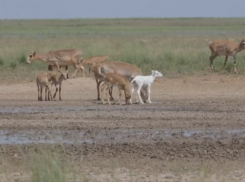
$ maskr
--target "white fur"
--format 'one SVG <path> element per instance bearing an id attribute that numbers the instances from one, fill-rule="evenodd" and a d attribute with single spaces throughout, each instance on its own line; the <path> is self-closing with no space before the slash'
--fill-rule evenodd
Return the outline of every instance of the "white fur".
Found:
<path id="1" fill-rule="evenodd" d="M 137 76 L 130 82 L 134 85 L 133 86 L 131 93 L 132 94 L 131 101 L 132 101 L 133 94 L 135 89 L 138 87 L 137 92 L 137 94 L 139 98 L 141 104 L 143 104 L 143 103 L 142 99 L 140 95 L 140 91 L 142 87 L 146 87 L 148 100 L 148 103 L 151 103 L 150 96 L 150 88 L 155 79 L 155 78 L 164 76 L 159 72 L 154 70 L 152 70 L 152 74 L 148 76 Z"/>

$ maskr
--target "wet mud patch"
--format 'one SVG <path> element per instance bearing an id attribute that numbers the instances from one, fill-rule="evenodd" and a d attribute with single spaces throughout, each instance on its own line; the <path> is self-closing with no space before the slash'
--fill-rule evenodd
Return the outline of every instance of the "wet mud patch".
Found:
<path id="1" fill-rule="evenodd" d="M 23 152 L 34 151 L 38 150 L 38 148 L 44 146 L 53 150 L 59 153 L 63 153 L 71 155 L 75 157 L 84 157 L 89 160 L 94 160 L 97 158 L 116 158 L 125 157 L 128 159 L 134 157 L 139 159 L 144 158 L 167 160 L 232 160 L 236 159 L 243 160 L 245 159 L 245 130 L 185 130 L 147 129 L 129 129 L 125 130 L 117 129 L 107 129 L 103 130 L 48 130 L 44 131 L 36 130 L 11 130 L 0 131 L 0 144 L 3 152 L 7 149 L 11 151 L 6 154 L 10 155 Z"/>

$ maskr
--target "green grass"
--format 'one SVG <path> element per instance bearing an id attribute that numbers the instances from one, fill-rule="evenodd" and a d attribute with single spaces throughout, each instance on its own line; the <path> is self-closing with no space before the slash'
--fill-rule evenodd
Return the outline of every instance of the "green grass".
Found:
<path id="1" fill-rule="evenodd" d="M 149 176 L 155 177 L 159 180 L 176 181 L 206 182 L 211 181 L 215 181 L 219 182 L 226 181 L 241 181 L 244 177 L 244 165 L 243 161 L 237 161 L 225 160 L 215 161 L 208 159 L 204 161 L 196 160 L 162 160 L 158 162 L 155 160 L 150 159 L 146 156 L 136 159 L 126 159 L 127 163 L 121 157 L 115 157 L 105 160 L 99 160 L 96 156 L 93 160 L 90 153 L 88 156 L 82 152 L 86 147 L 74 152 L 69 151 L 69 147 L 75 147 L 72 145 L 67 148 L 60 144 L 54 146 L 54 144 L 48 145 L 37 145 L 32 147 L 28 144 L 23 146 L 22 145 L 2 146 L 1 149 L 0 182 L 76 182 L 99 181 L 142 181 L 142 179 L 147 180 Z M 166 178 L 161 178 L 160 174 L 165 174 Z M 150 169 L 149 166 L 154 167 L 155 170 Z M 94 160 L 98 159 L 99 165 Z"/>
<path id="2" fill-rule="evenodd" d="M 74 48 L 82 50 L 83 54 L 83 58 L 99 55 L 107 55 L 111 61 L 125 61 L 136 65 L 140 67 L 144 74 L 150 74 L 151 70 L 155 69 L 163 72 L 165 76 L 169 77 L 182 76 L 180 75 L 205 74 L 210 73 L 209 66 L 209 61 L 210 51 L 206 40 L 220 39 L 228 37 L 233 38 L 238 41 L 242 38 L 242 34 L 245 24 L 245 18 L 182 18 L 152 19 L 85 19 L 63 20 L 0 20 L 0 35 L 2 46 L 0 50 L 0 67 L 1 71 L 0 76 L 4 76 L 5 79 L 11 78 L 26 80 L 33 80 L 33 76 L 40 72 L 47 70 L 47 65 L 39 60 L 31 64 L 26 64 L 26 57 L 34 50 L 38 53 L 44 53 L 50 50 L 69 49 Z M 232 61 L 228 60 L 226 70 L 220 71 L 224 61 L 224 57 L 218 57 L 214 62 L 216 70 L 222 74 L 234 74 Z M 245 74 L 245 53 L 242 52 L 237 55 L 237 67 L 240 74 Z M 141 39 L 147 41 L 142 45 Z M 28 76 L 25 72 L 31 73 Z M 15 71 L 10 71 L 15 68 Z M 19 69 L 23 70 L 20 73 Z"/>
<path id="3" fill-rule="evenodd" d="M 4 65 L 4 61 L 0 56 L 0 67 Z"/>
<path id="4" fill-rule="evenodd" d="M 58 157 L 57 158 L 57 153 L 56 155 L 51 153 L 52 152 L 45 152 L 42 154 L 33 154 L 33 155 L 30 161 L 31 161 L 31 181 L 34 182 L 66 182 L 68 179 L 67 172 L 68 174 L 67 164 Z"/>

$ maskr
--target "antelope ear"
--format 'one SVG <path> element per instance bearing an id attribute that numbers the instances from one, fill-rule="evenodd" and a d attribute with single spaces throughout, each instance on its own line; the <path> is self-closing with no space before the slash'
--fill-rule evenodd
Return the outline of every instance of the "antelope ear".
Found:
<path id="1" fill-rule="evenodd" d="M 35 51 L 32 51 L 32 54 L 35 58 L 36 52 Z"/>
<path id="2" fill-rule="evenodd" d="M 134 78 L 135 77 L 134 74 L 132 74 L 129 79 L 130 83 Z"/>
<path id="3" fill-rule="evenodd" d="M 155 76 L 155 70 L 152 70 L 152 75 Z"/>

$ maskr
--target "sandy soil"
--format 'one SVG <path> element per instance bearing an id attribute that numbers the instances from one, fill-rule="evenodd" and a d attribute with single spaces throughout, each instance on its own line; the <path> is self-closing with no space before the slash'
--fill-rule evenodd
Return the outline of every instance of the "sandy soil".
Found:
<path id="1" fill-rule="evenodd" d="M 245 95 L 244 76 L 210 74 L 212 75 L 193 76 L 177 78 L 162 78 L 155 81 L 152 87 L 152 104 L 134 104 L 129 106 L 123 105 L 103 105 L 97 100 L 95 81 L 91 78 L 81 78 L 69 79 L 62 84 L 62 101 L 37 102 L 37 90 L 35 82 L 12 84 L 0 83 L 0 130 L 10 138 L 16 134 L 20 135 L 26 133 L 25 137 L 31 139 L 35 138 L 34 144 L 24 144 L 23 139 L 17 137 L 16 142 L 20 144 L 19 148 L 26 153 L 37 150 L 38 146 L 47 146 L 52 145 L 47 142 L 58 136 L 59 142 L 66 141 L 62 147 L 58 145 L 52 146 L 57 151 L 65 151 L 65 155 L 83 163 L 82 169 L 89 179 L 96 181 L 169 181 L 193 180 L 201 176 L 195 168 L 207 163 L 216 168 L 221 164 L 234 163 L 238 166 L 245 160 Z M 0 150 L 0 159 L 6 155 L 15 160 L 16 156 L 21 158 L 22 155 L 8 139 L 0 137 L 0 141 L 6 150 Z M 239 170 L 231 174 L 226 172 L 227 179 L 244 180 L 242 173 L 243 169 L 239 168 Z M 176 175 L 174 169 L 182 171 L 181 175 Z M 43 136 L 43 144 L 37 144 Z M 136 173 L 133 177 L 129 175 L 132 171 Z M 115 172 L 114 179 L 111 171 Z"/>

